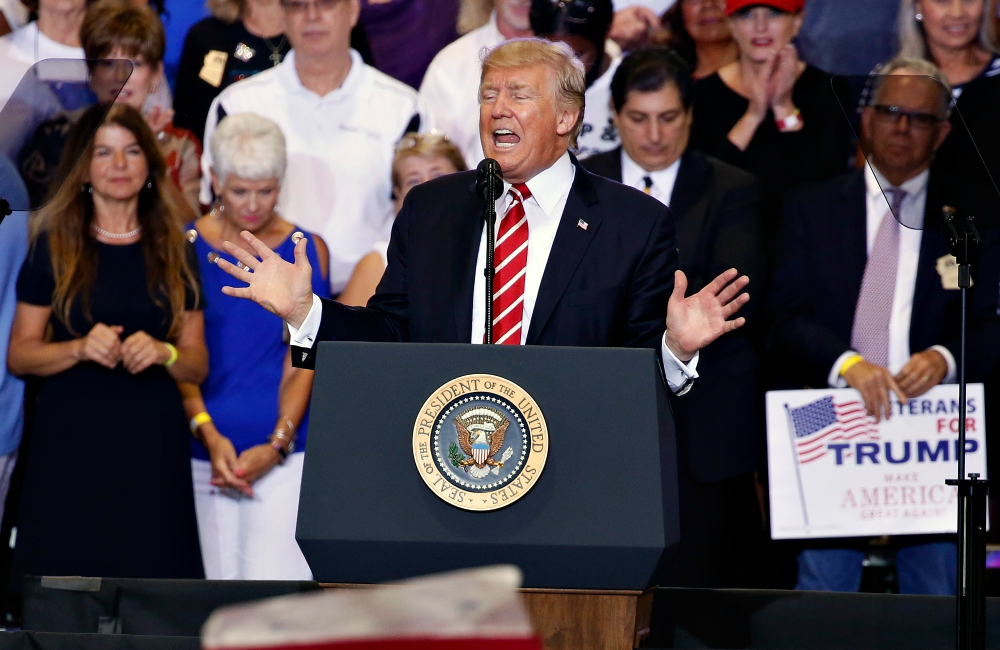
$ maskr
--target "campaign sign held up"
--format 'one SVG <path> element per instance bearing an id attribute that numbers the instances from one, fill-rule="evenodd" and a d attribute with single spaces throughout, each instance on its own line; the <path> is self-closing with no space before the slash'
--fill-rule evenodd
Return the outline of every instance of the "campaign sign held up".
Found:
<path id="1" fill-rule="evenodd" d="M 945 384 L 903 404 L 894 399 L 891 419 L 877 423 L 866 414 L 860 393 L 852 389 L 774 391 L 767 393 L 767 425 L 772 539 L 839 537 L 955 532 L 957 517 L 957 488 L 945 485 L 945 480 L 957 477 L 959 415 L 958 386 Z M 970 384 L 967 396 L 966 470 L 986 477 L 983 398 L 983 384 Z"/>

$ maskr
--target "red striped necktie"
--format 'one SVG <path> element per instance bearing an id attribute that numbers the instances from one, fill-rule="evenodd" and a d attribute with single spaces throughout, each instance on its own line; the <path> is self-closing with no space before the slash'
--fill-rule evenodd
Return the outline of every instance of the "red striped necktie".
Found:
<path id="1" fill-rule="evenodd" d="M 524 292 L 528 244 L 528 224 L 523 202 L 531 197 L 530 189 L 522 183 L 510 187 L 511 204 L 501 221 L 494 254 L 495 266 L 493 310 L 493 339 L 495 344 L 521 345 Z"/>

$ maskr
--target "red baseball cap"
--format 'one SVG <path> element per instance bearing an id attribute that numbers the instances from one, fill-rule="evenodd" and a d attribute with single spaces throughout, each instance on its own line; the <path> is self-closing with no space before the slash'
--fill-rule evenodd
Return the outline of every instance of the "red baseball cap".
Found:
<path id="1" fill-rule="evenodd" d="M 805 0 L 727 0 L 726 4 L 725 15 L 729 16 L 736 12 L 748 7 L 755 6 L 765 6 L 774 8 L 787 13 L 795 13 L 803 10 L 805 5 Z"/>

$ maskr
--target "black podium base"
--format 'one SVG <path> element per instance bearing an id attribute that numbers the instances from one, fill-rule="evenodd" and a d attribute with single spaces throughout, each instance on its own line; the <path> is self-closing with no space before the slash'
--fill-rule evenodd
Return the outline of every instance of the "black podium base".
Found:
<path id="1" fill-rule="evenodd" d="M 643 648 L 727 648 L 837 650 L 848 648 L 855 650 L 939 650 L 955 648 L 955 597 L 756 590 L 667 589 L 658 589 L 654 594 L 649 636 L 643 644 Z M 1000 648 L 1000 598 L 987 598 L 986 603 L 986 648 Z"/>

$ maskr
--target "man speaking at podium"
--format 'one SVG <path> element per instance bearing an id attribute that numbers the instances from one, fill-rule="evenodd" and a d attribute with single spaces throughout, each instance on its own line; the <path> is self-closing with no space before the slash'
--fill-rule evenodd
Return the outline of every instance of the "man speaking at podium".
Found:
<path id="1" fill-rule="evenodd" d="M 679 270 L 674 220 L 668 208 L 646 194 L 588 173 L 569 152 L 583 124 L 585 69 L 567 45 L 534 39 L 516 39 L 497 46 L 484 57 L 480 94 L 480 133 L 485 154 L 499 162 L 504 179 L 497 209 L 492 339 L 499 344 L 660 348 L 667 380 L 673 393 L 684 394 L 697 376 L 697 351 L 725 333 L 742 326 L 744 318 L 729 320 L 749 298 L 740 293 L 750 280 L 731 268 L 693 296 L 683 297 L 688 281 Z M 477 343 L 484 342 L 486 238 L 482 200 L 476 192 L 476 172 L 462 172 L 424 183 L 410 191 L 393 227 L 385 273 L 367 308 L 351 308 L 313 296 L 304 240 L 296 244 L 294 265 L 287 263 L 247 232 L 240 233 L 261 259 L 228 242 L 225 249 L 241 262 L 241 269 L 220 258 L 219 265 L 248 287 L 222 289 L 228 295 L 254 300 L 289 323 L 295 365 L 312 368 L 317 340 Z"/>

